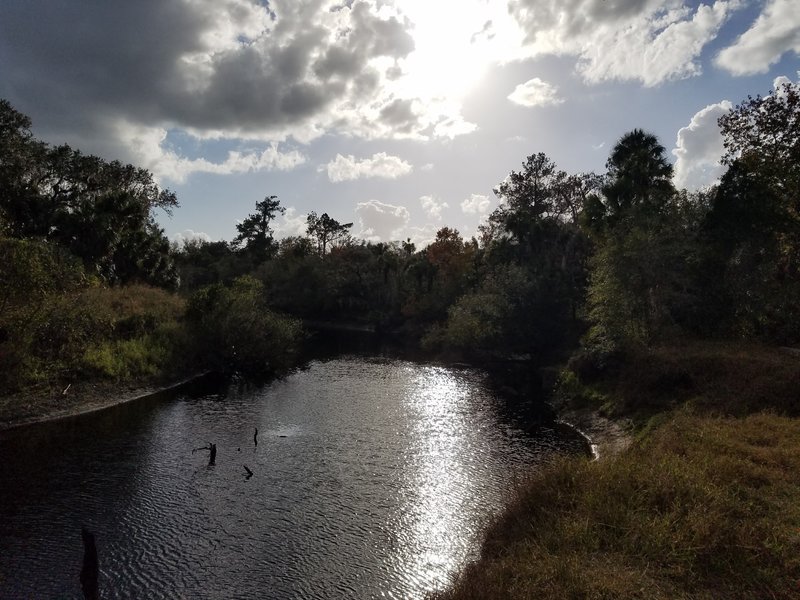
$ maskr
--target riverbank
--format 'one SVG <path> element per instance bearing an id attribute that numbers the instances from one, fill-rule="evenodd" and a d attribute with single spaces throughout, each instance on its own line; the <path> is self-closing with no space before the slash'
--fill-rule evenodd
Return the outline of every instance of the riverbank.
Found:
<path id="1" fill-rule="evenodd" d="M 100 381 L 77 383 L 64 389 L 51 386 L 34 388 L 24 392 L 0 397 L 0 431 L 28 425 L 86 414 L 134 401 L 162 392 L 181 387 L 207 374 L 208 373 L 197 373 L 167 380 L 159 379 L 143 380 L 121 384 L 113 381 Z"/>
<path id="2" fill-rule="evenodd" d="M 635 439 L 628 449 L 613 453 L 613 441 L 600 461 L 565 460 L 541 474 L 519 491 L 505 512 L 487 529 L 480 560 L 462 571 L 449 590 L 433 597 L 441 599 L 490 598 L 800 598 L 800 446 L 800 359 L 780 349 L 738 344 L 694 343 L 649 351 L 625 360 L 617 374 L 586 384 L 569 383 L 575 423 L 581 430 L 580 416 L 602 413 L 601 419 L 629 419 L 635 428 Z M 582 423 L 585 432 L 592 427 L 591 419 Z"/>

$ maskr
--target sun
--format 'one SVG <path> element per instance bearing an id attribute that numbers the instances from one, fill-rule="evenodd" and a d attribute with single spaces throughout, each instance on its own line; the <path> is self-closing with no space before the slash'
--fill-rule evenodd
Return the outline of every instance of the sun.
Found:
<path id="1" fill-rule="evenodd" d="M 411 33 L 415 43 L 415 49 L 403 63 L 405 75 L 401 83 L 404 93 L 456 101 L 461 100 L 477 86 L 492 63 L 498 60 L 497 28 L 503 16 L 494 3 L 477 0 L 402 0 L 402 13 L 414 24 Z"/>

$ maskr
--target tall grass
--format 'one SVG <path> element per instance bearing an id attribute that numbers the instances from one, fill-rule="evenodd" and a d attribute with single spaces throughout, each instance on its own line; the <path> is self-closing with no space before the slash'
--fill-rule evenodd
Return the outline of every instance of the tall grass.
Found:
<path id="1" fill-rule="evenodd" d="M 461 571 L 451 588 L 432 597 L 440 599 L 511 598 L 584 598 L 703 599 L 800 598 L 800 419 L 800 359 L 781 350 L 753 345 L 698 342 L 659 348 L 626 358 L 613 375 L 589 384 L 571 373 L 562 377 L 561 392 L 568 402 L 578 402 L 619 415 L 633 415 L 642 427 L 633 448 L 616 457 L 593 463 L 577 459 L 565 460 L 537 476 L 516 493 L 507 510 L 488 528 L 480 560 Z"/>
<path id="2" fill-rule="evenodd" d="M 532 480 L 488 531 L 481 561 L 466 568 L 450 590 L 434 597 L 442 599 L 511 598 L 699 598 L 800 598 L 800 443 L 800 422 L 771 415 L 754 415 L 741 420 L 698 416 L 682 412 L 625 454 L 606 462 L 564 461 Z"/>
<path id="3" fill-rule="evenodd" d="M 33 308 L 19 307 L 5 325 L 7 338 L 0 346 L 0 362 L 4 368 L 0 378 L 0 391 L 9 393 L 35 385 L 70 382 L 86 378 L 104 378 L 120 380 L 167 375 L 187 367 L 185 357 L 190 344 L 182 322 L 185 304 L 182 299 L 163 290 L 143 285 L 110 288 L 97 286 L 51 293 L 41 298 Z"/>

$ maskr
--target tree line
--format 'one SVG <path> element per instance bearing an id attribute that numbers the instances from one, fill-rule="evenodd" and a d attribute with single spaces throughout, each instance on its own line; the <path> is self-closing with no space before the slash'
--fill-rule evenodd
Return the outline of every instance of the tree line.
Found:
<path id="1" fill-rule="evenodd" d="M 717 184 L 697 192 L 675 189 L 666 150 L 652 134 L 636 129 L 623 135 L 611 150 L 604 173 L 567 174 L 544 153 L 534 153 L 493 190 L 502 201 L 473 239 L 466 239 L 454 228 L 442 227 L 431 244 L 418 250 L 412 242 L 372 243 L 351 236 L 351 223 L 340 223 L 326 214 L 308 214 L 306 235 L 275 240 L 272 225 L 283 210 L 276 196 L 266 196 L 239 224 L 233 241 L 194 242 L 170 246 L 154 219 L 155 211 L 173 209 L 178 203 L 173 193 L 159 188 L 148 171 L 84 155 L 66 146 L 50 147 L 30 135 L 30 121 L 4 101 L 0 102 L 0 246 L 4 255 L 0 275 L 0 344 L 7 349 L 25 320 L 36 321 L 23 299 L 95 287 L 143 284 L 176 291 L 187 301 L 183 318 L 209 346 L 224 350 L 214 359 L 220 364 L 254 367 L 263 361 L 268 346 L 294 348 L 300 334 L 294 318 L 365 323 L 414 338 L 428 348 L 454 352 L 478 359 L 518 355 L 543 360 L 566 355 L 576 348 L 587 369 L 604 368 L 619 352 L 684 336 L 760 339 L 783 345 L 800 341 L 798 254 L 800 239 L 800 94 L 796 85 L 785 84 L 764 97 L 748 98 L 719 120 L 726 170 Z M 256 331 L 272 330 L 273 337 L 246 341 Z"/>

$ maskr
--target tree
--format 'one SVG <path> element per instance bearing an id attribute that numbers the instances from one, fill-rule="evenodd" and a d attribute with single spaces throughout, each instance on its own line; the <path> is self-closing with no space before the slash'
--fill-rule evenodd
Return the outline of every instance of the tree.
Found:
<path id="1" fill-rule="evenodd" d="M 594 225 L 614 225 L 623 218 L 642 218 L 645 214 L 654 215 L 668 202 L 675 192 L 672 182 L 673 169 L 666 156 L 666 150 L 658 141 L 656 136 L 639 129 L 635 129 L 620 138 L 608 158 L 606 183 L 602 188 L 604 202 L 598 198 L 593 199 L 590 215 L 595 221 Z"/>
<path id="2" fill-rule="evenodd" d="M 725 150 L 722 162 L 730 167 L 736 162 L 742 162 L 750 171 L 757 171 L 772 186 L 775 193 L 783 197 L 786 204 L 797 214 L 800 209 L 800 84 L 784 83 L 765 97 L 750 97 L 718 120 Z"/>
<path id="3" fill-rule="evenodd" d="M 285 214 L 285 208 L 280 206 L 277 196 L 266 196 L 264 200 L 256 202 L 256 212 L 251 214 L 236 226 L 238 234 L 232 243 L 238 247 L 244 246 L 248 252 L 250 252 L 259 259 L 267 258 L 277 250 L 277 245 L 273 238 L 273 231 L 269 224 L 280 214 Z"/>
<path id="4" fill-rule="evenodd" d="M 579 229 L 577 221 L 587 196 L 600 185 L 600 178 L 593 174 L 571 175 L 560 169 L 543 152 L 528 157 L 521 172 L 513 171 L 494 191 L 501 199 L 501 206 L 490 215 L 487 226 L 482 230 L 484 245 L 487 251 L 487 275 L 499 281 L 526 282 L 525 290 L 519 289 L 522 304 L 529 308 L 526 317 L 515 324 L 516 331 L 524 331 L 529 343 L 528 352 L 535 346 L 539 351 L 548 344 L 556 345 L 578 320 L 578 308 L 583 302 L 586 283 L 586 262 L 589 249 L 585 234 Z M 505 275 L 507 265 L 519 265 L 527 276 L 508 279 Z M 562 330 L 555 336 L 542 334 L 553 328 Z M 512 332 L 504 332 L 505 338 L 510 340 Z"/>
<path id="5" fill-rule="evenodd" d="M 687 247 L 675 190 L 671 182 L 672 168 L 665 155 L 666 151 L 654 135 L 636 129 L 622 137 L 612 150 L 608 162 L 607 182 L 602 188 L 603 197 L 591 197 L 587 203 L 585 221 L 589 226 L 597 250 L 591 260 L 591 282 L 589 290 L 590 316 L 596 329 L 594 336 L 612 338 L 624 343 L 646 343 L 664 333 L 675 323 L 676 298 L 682 298 L 689 286 L 687 258 L 691 253 Z"/>
<path id="6" fill-rule="evenodd" d="M 123 283 L 136 279 L 163 285 L 173 285 L 177 279 L 169 256 L 169 245 L 153 216 L 155 209 L 163 209 L 169 214 L 178 204 L 174 193 L 160 188 L 147 170 L 81 153 L 65 145 L 52 148 L 32 137 L 30 119 L 14 110 L 8 102 L 0 99 L 0 223 L 7 234 L 16 238 L 40 238 L 62 245 L 82 260 L 88 273 L 92 271 L 110 283 Z"/>
<path id="7" fill-rule="evenodd" d="M 349 230 L 353 224 L 351 223 L 340 223 L 325 213 L 319 216 L 313 210 L 307 217 L 307 233 L 316 243 L 318 252 L 320 256 L 324 256 L 330 247 L 344 242 L 349 239 Z"/>
<path id="8" fill-rule="evenodd" d="M 719 119 L 725 151 L 722 162 L 730 167 L 723 176 L 704 227 L 708 277 L 714 284 L 712 297 L 731 332 L 741 335 L 763 337 L 783 343 L 793 343 L 800 339 L 800 308 L 796 300 L 800 291 L 800 85 L 787 83 L 776 88 L 766 97 L 750 97 Z"/>

